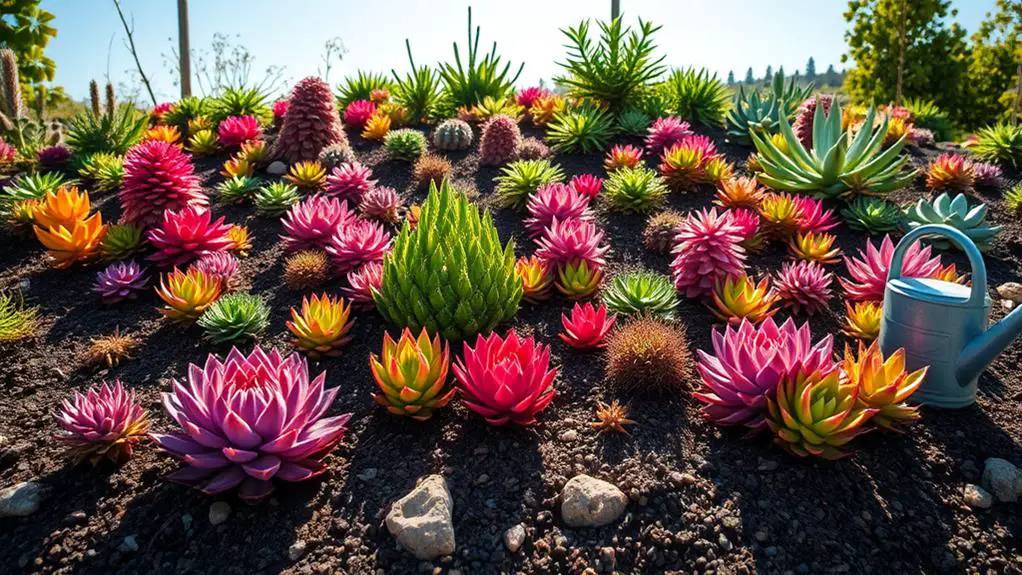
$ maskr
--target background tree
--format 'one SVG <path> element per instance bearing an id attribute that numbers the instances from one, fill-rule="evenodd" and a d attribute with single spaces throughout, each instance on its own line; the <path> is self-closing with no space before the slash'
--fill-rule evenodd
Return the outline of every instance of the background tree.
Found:
<path id="1" fill-rule="evenodd" d="M 752 67 L 749 67 L 746 74 L 744 81 L 744 83 L 749 84 L 751 84 L 755 82 L 754 73 Z"/>
<path id="2" fill-rule="evenodd" d="M 996 13 L 988 14 L 972 37 L 973 48 L 970 54 L 967 87 L 970 105 L 964 114 L 963 123 L 966 127 L 972 128 L 991 123 L 999 119 L 1009 119 L 1016 104 L 1019 82 L 1019 68 L 1022 64 L 1022 0 L 998 0 Z"/>
<path id="3" fill-rule="evenodd" d="M 764 79 L 765 82 L 770 82 L 772 79 L 774 74 L 773 71 L 772 65 L 768 65 L 766 69 L 765 75 L 763 79 Z"/>
<path id="4" fill-rule="evenodd" d="M 837 72 L 832 64 L 830 64 L 827 69 L 825 73 L 824 80 L 827 86 L 835 87 L 842 85 L 841 75 Z"/>
<path id="5" fill-rule="evenodd" d="M 805 78 L 810 81 L 815 80 L 816 76 L 816 66 L 814 58 L 810 57 L 807 62 L 805 70 Z"/>
<path id="6" fill-rule="evenodd" d="M 727 77 L 727 83 L 729 86 L 734 85 L 735 81 L 735 77 L 734 72 L 733 70 L 730 70 Z"/>
<path id="7" fill-rule="evenodd" d="M 54 80 L 55 62 L 44 54 L 50 39 L 56 36 L 57 30 L 49 25 L 55 15 L 39 8 L 40 0 L 4 0 L 0 5 L 0 48 L 9 48 L 15 52 L 18 60 L 18 69 L 21 87 L 26 106 L 34 109 L 40 99 L 45 103 L 53 103 L 61 100 L 64 96 L 62 90 L 49 90 L 44 83 Z"/>
<path id="8" fill-rule="evenodd" d="M 882 103 L 894 101 L 898 93 L 899 61 L 904 61 L 901 77 L 902 94 L 906 97 L 920 97 L 934 100 L 939 106 L 953 115 L 966 104 L 963 85 L 968 65 L 968 48 L 965 41 L 965 31 L 956 23 L 948 21 L 957 15 L 949 0 L 850 0 L 844 17 L 852 26 L 845 34 L 850 53 L 842 56 L 842 62 L 854 61 L 855 67 L 845 76 L 845 87 L 854 101 Z"/>

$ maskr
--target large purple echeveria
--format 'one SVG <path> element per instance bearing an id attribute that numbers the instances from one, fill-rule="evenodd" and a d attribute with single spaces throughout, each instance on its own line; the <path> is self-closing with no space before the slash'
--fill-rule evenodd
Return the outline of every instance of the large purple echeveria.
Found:
<path id="1" fill-rule="evenodd" d="M 109 265 L 105 270 L 98 272 L 93 291 L 100 294 L 104 303 L 113 304 L 128 299 L 136 299 L 139 293 L 146 288 L 148 281 L 141 266 L 134 261 L 127 262 L 116 262 Z"/>
<path id="2" fill-rule="evenodd" d="M 267 352 L 258 347 L 247 357 L 234 347 L 224 361 L 210 354 L 204 366 L 189 365 L 187 382 L 172 380 L 172 391 L 163 393 L 163 405 L 170 416 L 182 429 L 168 434 L 151 434 L 155 443 L 186 464 L 167 478 L 173 481 L 194 486 L 205 493 L 214 494 L 237 488 L 241 498 L 251 503 L 259 502 L 274 491 L 274 479 L 292 482 L 302 481 L 319 475 L 327 470 L 322 460 L 343 438 L 351 414 L 323 418 L 335 398 L 338 388 L 324 389 L 325 371 L 310 381 L 306 360 L 296 353 L 284 357 L 275 349 Z"/>

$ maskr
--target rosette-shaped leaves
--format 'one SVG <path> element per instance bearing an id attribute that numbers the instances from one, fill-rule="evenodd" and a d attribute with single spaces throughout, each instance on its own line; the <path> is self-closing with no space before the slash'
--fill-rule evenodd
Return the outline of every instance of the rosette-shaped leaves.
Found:
<path id="1" fill-rule="evenodd" d="M 845 256 L 844 260 L 850 279 L 838 278 L 841 284 L 851 300 L 870 301 L 882 301 L 895 246 L 889 235 L 885 235 L 878 250 L 868 239 L 865 250 L 859 250 L 859 258 Z M 941 270 L 941 261 L 939 255 L 930 259 L 930 247 L 922 247 L 919 242 L 915 242 L 906 250 L 902 263 L 901 276 L 906 277 L 932 277 Z"/>
<path id="2" fill-rule="evenodd" d="M 821 264 L 810 261 L 801 260 L 793 262 L 784 262 L 774 281 L 774 288 L 776 294 L 786 307 L 811 315 L 826 309 L 828 303 L 832 297 L 831 285 L 834 279 L 833 274 L 825 269 Z"/>
<path id="3" fill-rule="evenodd" d="M 424 327 L 430 332 L 452 340 L 460 340 L 491 329 L 516 314 L 522 295 L 522 283 L 515 271 L 514 247 L 512 241 L 502 248 L 496 229 L 488 212 L 481 217 L 478 210 L 463 194 L 455 192 L 446 181 L 438 188 L 434 185 L 422 207 L 417 227 L 405 225 L 395 241 L 393 252 L 385 258 L 382 286 L 374 295 L 377 306 L 384 317 L 393 323 L 419 331 Z"/>
<path id="4" fill-rule="evenodd" d="M 203 256 L 191 264 L 190 268 L 193 268 L 219 280 L 225 292 L 233 289 L 236 282 L 239 262 L 236 256 L 229 252 L 215 252 Z"/>
<path id="5" fill-rule="evenodd" d="M 733 222 L 728 212 L 718 213 L 714 208 L 689 215 L 685 222 L 680 226 L 672 252 L 676 258 L 671 262 L 672 277 L 676 288 L 688 298 L 693 298 L 708 295 L 713 291 L 715 281 L 730 275 L 740 274 L 744 268 L 746 254 L 744 249 L 739 245 L 742 241 L 741 230 Z"/>
<path id="6" fill-rule="evenodd" d="M 689 124 L 677 117 L 671 116 L 656 119 L 649 128 L 645 142 L 645 147 L 650 154 L 656 155 L 671 147 L 686 137 L 694 134 Z"/>
<path id="7" fill-rule="evenodd" d="M 861 301 L 853 303 L 846 302 L 846 310 L 845 325 L 842 331 L 848 336 L 867 341 L 875 340 L 879 334 L 882 317 L 882 303 L 875 301 Z"/>
<path id="8" fill-rule="evenodd" d="M 247 293 L 233 293 L 221 297 L 206 310 L 197 321 L 197 325 L 203 329 L 207 338 L 214 343 L 236 342 L 257 337 L 265 331 L 268 326 L 269 316 L 269 309 L 260 297 Z"/>
<path id="9" fill-rule="evenodd" d="M 369 263 L 382 261 L 392 245 L 391 233 L 378 223 L 365 220 L 356 220 L 351 224 L 338 229 L 332 237 L 325 251 L 330 255 L 334 267 L 338 272 L 343 274 Z"/>
<path id="10" fill-rule="evenodd" d="M 560 338 L 571 347 L 578 349 L 589 349 L 606 347 L 605 339 L 617 318 L 616 314 L 608 314 L 607 305 L 603 304 L 596 308 L 590 303 L 583 304 L 576 303 L 572 309 L 570 317 L 562 313 L 561 320 L 564 331 L 559 334 Z"/>
<path id="11" fill-rule="evenodd" d="M 54 191 L 46 192 L 41 201 L 33 211 L 34 224 L 45 229 L 62 226 L 69 229 L 87 218 L 90 211 L 90 198 L 88 193 L 79 193 L 77 186 L 62 186 Z"/>
<path id="12" fill-rule="evenodd" d="M 360 201 L 365 194 L 376 185 L 377 181 L 372 178 L 373 173 L 371 169 L 357 162 L 345 162 L 332 169 L 327 177 L 326 194 L 344 200 L 349 200 L 356 204 Z"/>
<path id="13" fill-rule="evenodd" d="M 369 363 L 374 378 L 382 393 L 373 393 L 372 398 L 394 415 L 408 415 L 418 421 L 428 420 L 436 409 L 446 406 L 456 393 L 456 388 L 446 388 L 449 366 L 449 345 L 445 343 L 442 348 L 439 336 L 433 336 L 432 341 L 424 328 L 416 339 L 406 327 L 396 343 L 388 333 L 384 333 L 382 355 L 370 354 Z"/>
<path id="14" fill-rule="evenodd" d="M 837 237 L 832 234 L 808 232 L 810 233 L 797 233 L 788 243 L 788 252 L 796 258 L 826 264 L 834 264 L 838 262 L 838 258 L 841 254 L 841 250 L 833 245 Z"/>
<path id="15" fill-rule="evenodd" d="M 575 261 L 569 261 L 558 268 L 555 286 L 560 293 L 570 300 L 577 300 L 585 298 L 593 294 L 598 288 L 604 276 L 603 266 L 588 263 L 585 259 Z"/>
<path id="16" fill-rule="evenodd" d="M 343 119 L 345 125 L 355 129 L 360 129 L 364 128 L 369 119 L 375 114 L 377 109 L 374 102 L 367 100 L 354 100 L 345 107 Z"/>
<path id="17" fill-rule="evenodd" d="M 292 165 L 284 179 L 292 184 L 299 189 L 307 191 L 312 190 L 317 190 L 323 187 L 326 179 L 326 169 L 322 166 L 318 160 L 313 161 L 304 161 L 298 162 Z"/>
<path id="18" fill-rule="evenodd" d="M 549 266 L 542 260 L 535 256 L 521 256 L 516 263 L 515 269 L 522 282 L 523 290 L 523 300 L 534 304 L 549 298 L 552 285 L 552 277 Z"/>
<path id="19" fill-rule="evenodd" d="M 643 314 L 664 319 L 673 319 L 680 301 L 669 278 L 657 273 L 646 271 L 625 272 L 615 276 L 609 286 L 604 288 L 602 298 L 609 310 L 619 315 L 628 316 Z"/>
<path id="20" fill-rule="evenodd" d="M 865 196 L 861 196 L 856 198 L 841 210 L 841 215 L 851 228 L 873 234 L 892 232 L 899 228 L 903 219 L 903 215 L 900 209 L 894 204 L 882 199 Z"/>
<path id="21" fill-rule="evenodd" d="M 98 273 L 93 291 L 100 294 L 103 302 L 107 304 L 113 304 L 125 300 L 136 299 L 141 291 L 145 289 L 148 281 L 142 268 L 135 261 L 113 263 L 104 270 Z"/>
<path id="22" fill-rule="evenodd" d="M 798 328 L 790 318 L 779 328 L 771 317 L 758 326 L 744 320 L 737 328 L 731 325 L 726 326 L 722 332 L 714 329 L 712 335 L 713 354 L 698 350 L 698 367 L 704 389 L 693 394 L 695 398 L 707 404 L 701 410 L 709 419 L 721 425 L 735 425 L 747 427 L 752 433 L 766 428 L 767 402 L 774 397 L 779 382 L 804 369 L 809 371 L 833 369 L 833 336 L 829 335 L 814 344 L 808 322 Z"/>
<path id="23" fill-rule="evenodd" d="M 973 163 L 960 154 L 945 153 L 941 155 L 926 167 L 926 185 L 932 190 L 947 190 L 964 192 L 972 190 L 975 183 L 975 167 Z"/>
<path id="24" fill-rule="evenodd" d="M 309 197 L 290 207 L 287 213 L 281 220 L 286 234 L 280 236 L 288 252 L 319 249 L 325 249 L 330 243 L 331 238 L 336 232 L 353 224 L 357 216 L 349 210 L 347 202 L 317 194 Z"/>
<path id="25" fill-rule="evenodd" d="M 253 116 L 231 116 L 220 122 L 217 128 L 217 135 L 220 145 L 227 149 L 237 149 L 244 143 L 261 138 L 262 134 L 262 130 L 257 119 Z"/>
<path id="26" fill-rule="evenodd" d="M 347 273 L 348 286 L 342 288 L 342 291 L 354 305 L 366 308 L 374 307 L 373 290 L 381 289 L 383 267 L 381 262 L 371 262 Z"/>
<path id="27" fill-rule="evenodd" d="M 911 229 L 930 224 L 943 224 L 956 228 L 970 238 L 980 250 L 985 251 L 989 249 L 993 240 L 1003 227 L 984 224 L 988 208 L 984 202 L 971 207 L 965 194 L 958 194 L 952 199 L 947 193 L 943 193 L 931 202 L 921 198 L 913 207 L 906 210 L 907 227 Z M 927 241 L 937 249 L 947 249 L 953 245 L 950 241 L 937 239 Z"/>
<path id="28" fill-rule="evenodd" d="M 858 400 L 861 406 L 878 410 L 871 419 L 872 423 L 885 429 L 898 430 L 900 425 L 919 419 L 918 406 L 909 406 L 906 402 L 921 385 L 929 368 L 925 367 L 909 374 L 905 368 L 905 350 L 900 348 L 885 359 L 877 342 L 873 342 L 867 349 L 860 340 L 857 354 L 853 354 L 851 348 L 846 344 L 842 369 L 849 382 L 858 386 L 859 390 Z"/>
<path id="29" fill-rule="evenodd" d="M 669 191 L 665 181 L 653 170 L 643 166 L 633 168 L 625 167 L 615 170 L 610 176 L 606 184 L 606 190 L 603 196 L 604 200 L 614 209 L 625 212 L 641 213 L 649 211 L 661 204 Z"/>
<path id="30" fill-rule="evenodd" d="M 603 188 L 604 180 L 592 174 L 581 174 L 572 177 L 569 186 L 576 191 L 590 198 L 595 198 Z"/>
<path id="31" fill-rule="evenodd" d="M 291 482 L 307 480 L 327 471 L 322 460 L 343 438 L 350 415 L 323 417 L 336 398 L 337 388 L 324 389 L 325 372 L 310 381 L 307 362 L 296 353 L 283 358 L 277 350 L 266 352 L 257 347 L 248 357 L 233 348 L 224 361 L 210 355 L 204 366 L 190 365 L 186 382 L 173 380 L 171 392 L 163 393 L 163 404 L 168 414 L 182 429 L 172 433 L 151 435 L 158 445 L 184 463 L 184 467 L 168 476 L 169 480 L 195 486 L 206 494 L 216 494 L 237 488 L 241 498 L 250 503 L 258 502 L 274 492 L 274 479 Z"/>
<path id="32" fill-rule="evenodd" d="M 576 219 L 569 219 L 562 222 L 554 218 L 549 227 L 545 229 L 543 235 L 536 240 L 537 245 L 536 256 L 557 269 L 561 269 L 569 263 L 586 262 L 591 269 L 602 269 L 606 264 L 605 257 L 611 247 L 603 243 L 604 233 L 593 222 Z"/>
<path id="33" fill-rule="evenodd" d="M 756 209 L 766 194 L 765 190 L 759 187 L 755 177 L 740 177 L 723 180 L 719 185 L 714 203 L 725 208 L 741 208 Z"/>
<path id="34" fill-rule="evenodd" d="M 399 220 L 399 210 L 402 204 L 401 197 L 394 188 L 387 186 L 377 186 L 368 191 L 363 197 L 358 209 L 365 217 L 387 223 L 393 224 Z"/>
<path id="35" fill-rule="evenodd" d="M 608 153 L 604 161 L 604 167 L 607 172 L 611 173 L 618 169 L 625 167 L 629 167 L 633 168 L 639 165 L 642 159 L 643 153 L 641 149 L 629 144 L 630 145 L 614 145 Z"/>
<path id="36" fill-rule="evenodd" d="M 589 209 L 590 197 L 585 195 L 566 185 L 557 183 L 543 185 L 528 198 L 527 209 L 530 216 L 524 223 L 531 237 L 535 238 L 543 233 L 552 223 L 556 219 L 562 222 L 569 219 L 592 220 L 592 215 Z"/>
<path id="37" fill-rule="evenodd" d="M 123 164 L 124 173 L 121 191 L 118 195 L 122 206 L 122 221 L 145 228 L 159 224 L 165 210 L 178 211 L 188 207 L 204 207 L 208 205 L 208 198 L 199 185 L 199 179 L 194 173 L 194 168 L 189 157 L 178 148 L 165 142 L 153 140 L 138 144 L 126 153 Z"/>
<path id="38" fill-rule="evenodd" d="M 483 416 L 490 425 L 501 426 L 509 423 L 526 426 L 534 424 L 536 415 L 548 406 L 555 395 L 553 383 L 558 368 L 549 369 L 550 352 L 548 346 L 536 343 L 532 337 L 521 339 L 514 330 L 510 330 L 504 339 L 494 332 L 487 337 L 478 335 L 474 349 L 465 341 L 463 359 L 454 363 L 454 371 L 464 404 L 469 409 Z"/>
<path id="39" fill-rule="evenodd" d="M 804 232 L 824 232 L 829 231 L 837 227 L 840 224 L 833 210 L 825 209 L 821 200 L 805 196 L 796 196 L 795 201 L 799 207 L 798 230 Z"/>
<path id="40" fill-rule="evenodd" d="M 347 143 L 334 102 L 334 97 L 328 84 L 315 77 L 307 77 L 296 84 L 288 101 L 287 112 L 279 135 L 275 144 L 274 156 L 281 158 L 290 163 L 306 160 L 316 160 L 322 149 L 330 144 Z"/>
<path id="41" fill-rule="evenodd" d="M 212 222 L 210 211 L 204 208 L 188 207 L 176 212 L 168 210 L 164 212 L 161 226 L 148 230 L 147 235 L 149 243 L 158 251 L 147 258 L 162 267 L 178 267 L 200 258 L 208 254 L 230 250 L 235 243 L 227 236 L 232 226 L 224 223 L 223 217 Z"/>
<path id="42" fill-rule="evenodd" d="M 323 356 L 340 356 L 340 348 L 351 340 L 349 333 L 355 322 L 350 317 L 351 305 L 345 305 L 344 298 L 332 298 L 326 294 L 318 296 L 313 294 L 311 298 L 303 297 L 300 311 L 292 307 L 290 311 L 292 320 L 286 322 L 286 326 L 296 336 L 295 345 L 311 357 L 316 358 Z"/>
<path id="43" fill-rule="evenodd" d="M 136 399 L 134 391 L 126 391 L 119 380 L 112 387 L 107 384 L 90 388 L 84 395 L 75 390 L 72 400 L 62 399 L 61 409 L 57 416 L 57 422 L 62 431 L 56 435 L 56 439 L 69 446 L 71 452 L 79 462 L 87 460 L 95 465 L 105 458 L 121 465 L 131 458 L 135 445 L 144 440 L 150 425 L 147 412 Z"/>
<path id="44" fill-rule="evenodd" d="M 775 314 L 777 310 L 774 306 L 778 300 L 778 296 L 771 286 L 769 277 L 764 277 L 758 282 L 743 273 L 738 275 L 729 275 L 724 280 L 717 279 L 712 295 L 712 303 L 711 310 L 717 317 L 730 323 L 738 323 L 745 320 L 757 323 Z"/>
<path id="45" fill-rule="evenodd" d="M 102 222 L 102 214 L 98 212 L 86 219 L 72 223 L 69 228 L 61 225 L 55 227 L 43 228 L 39 226 L 33 227 L 36 236 L 46 249 L 57 268 L 66 268 L 78 262 L 87 262 L 99 256 L 99 248 L 108 228 Z"/>
<path id="46" fill-rule="evenodd" d="M 185 273 L 176 269 L 161 278 L 161 285 L 155 289 L 159 297 L 166 303 L 165 307 L 159 310 L 162 315 L 176 322 L 183 323 L 189 323 L 195 321 L 210 306 L 219 298 L 222 292 L 222 288 L 219 278 L 212 278 L 200 270 L 190 269 Z"/>

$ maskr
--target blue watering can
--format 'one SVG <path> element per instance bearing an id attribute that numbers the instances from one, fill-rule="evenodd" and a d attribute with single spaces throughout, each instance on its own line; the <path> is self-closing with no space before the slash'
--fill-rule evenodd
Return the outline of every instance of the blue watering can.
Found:
<path id="1" fill-rule="evenodd" d="M 922 385 L 912 397 L 913 401 L 937 407 L 950 408 L 965 407 L 975 402 L 979 375 L 993 360 L 1022 330 L 1022 306 L 1016 309 L 1006 317 L 992 326 L 988 326 L 991 301 L 987 293 L 986 270 L 980 251 L 964 233 L 948 225 L 924 225 L 906 234 L 895 248 L 887 277 L 879 342 L 885 357 L 900 348 L 905 348 L 907 370 L 915 370 L 929 365 L 929 371 Z M 935 279 L 901 277 L 902 261 L 907 248 L 922 236 L 942 236 L 952 241 L 967 255 L 972 269 L 972 287 Z"/>

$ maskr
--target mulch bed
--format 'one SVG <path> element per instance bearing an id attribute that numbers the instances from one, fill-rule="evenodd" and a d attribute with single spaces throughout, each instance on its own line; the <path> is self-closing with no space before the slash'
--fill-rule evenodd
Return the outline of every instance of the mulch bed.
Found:
<path id="1" fill-rule="evenodd" d="M 495 428 L 457 404 L 424 423 L 389 416 L 368 398 L 375 387 L 366 361 L 388 327 L 375 312 L 358 312 L 352 341 L 340 358 L 309 362 L 312 374 L 327 370 L 327 386 L 341 389 L 331 414 L 354 412 L 351 428 L 341 446 L 325 460 L 331 471 L 320 480 L 280 487 L 272 500 L 252 508 L 229 495 L 233 513 L 225 523 L 212 527 L 207 516 L 214 499 L 162 479 L 177 463 L 148 445 L 123 467 L 72 467 L 53 435 L 53 411 L 70 391 L 117 377 L 138 392 L 160 431 L 172 426 L 158 401 L 168 379 L 184 377 L 188 365 L 229 349 L 204 342 L 197 328 L 183 330 L 162 320 L 155 294 L 107 308 L 90 291 L 96 269 L 51 270 L 37 241 L 5 237 L 0 256 L 0 288 L 22 287 L 28 303 L 39 306 L 43 327 L 34 339 L 4 347 L 0 405 L 0 487 L 34 478 L 52 490 L 40 510 L 27 518 L 0 520 L 0 571 L 42 573 L 501 573 L 580 573 L 588 568 L 626 572 L 817 573 L 1022 572 L 1022 522 L 1017 503 L 974 512 L 962 502 L 962 485 L 978 481 L 986 457 L 1000 457 L 1022 464 L 1021 345 L 1011 347 L 981 377 L 979 403 L 961 411 L 923 410 L 923 420 L 903 435 L 873 433 L 854 441 L 855 457 L 837 462 L 799 461 L 771 446 L 766 438 L 743 440 L 741 430 L 723 430 L 704 421 L 688 392 L 671 397 L 626 395 L 604 381 L 601 354 L 574 352 L 556 337 L 569 302 L 557 298 L 537 306 L 524 305 L 512 326 L 551 345 L 558 375 L 558 396 L 532 429 Z M 445 475 L 453 497 L 457 552 L 433 563 L 422 563 L 399 549 L 382 522 L 389 505 L 431 472 Z M 255 249 L 240 265 L 244 282 L 272 307 L 271 325 L 261 344 L 289 349 L 288 311 L 302 296 L 283 287 L 279 220 L 257 216 L 251 206 L 219 206 L 213 193 L 214 212 L 251 229 Z M 568 529 L 560 519 L 556 497 L 567 480 L 581 472 L 613 482 L 632 498 L 623 519 L 600 529 Z M 533 252 L 519 213 L 496 207 L 492 188 L 498 168 L 479 166 L 476 153 L 452 153 L 454 184 L 477 189 L 479 203 L 491 208 L 502 238 L 514 237 L 519 254 Z M 608 274 L 637 266 L 668 273 L 669 257 L 649 254 L 640 242 L 646 216 L 599 212 L 612 249 Z M 1022 224 L 995 192 L 979 194 L 992 205 L 990 219 L 1006 227 L 986 259 L 991 287 L 1019 278 L 1022 267 Z M 132 359 L 102 372 L 84 365 L 81 357 L 91 338 L 119 328 L 144 340 Z M 410 182 L 411 164 L 387 160 L 380 147 L 350 134 L 360 160 L 372 167 L 381 184 L 396 187 L 410 204 L 426 196 Z M 598 436 L 589 426 L 596 400 L 627 402 L 637 424 L 628 435 Z M 708 349 L 714 318 L 700 302 L 684 301 L 680 313 L 693 350 Z M 839 296 L 827 314 L 812 321 L 814 338 L 836 333 L 836 350 L 846 339 L 839 333 L 845 305 Z M 556 157 L 567 174 L 603 173 L 601 154 Z M 670 208 L 685 211 L 710 205 L 711 188 L 671 195 Z M 776 271 L 785 255 L 779 245 L 749 260 L 751 272 Z M 521 522 L 528 532 L 524 546 L 513 555 L 504 548 L 503 532 Z M 842 225 L 835 233 L 846 255 L 864 246 L 866 237 Z M 222 158 L 199 160 L 197 167 L 212 194 Z M 729 158 L 741 166 L 750 149 L 727 145 L 718 131 L 711 134 Z M 94 197 L 106 220 L 116 221 L 118 206 L 111 196 Z M 905 206 L 925 192 L 921 186 L 893 196 Z M 912 150 L 919 166 L 939 152 Z M 287 550 L 303 541 L 305 554 L 293 561 Z M 945 258 L 968 268 L 960 253 Z M 124 547 L 129 536 L 137 543 L 137 552 Z M 1005 313 L 995 301 L 994 318 Z"/>

